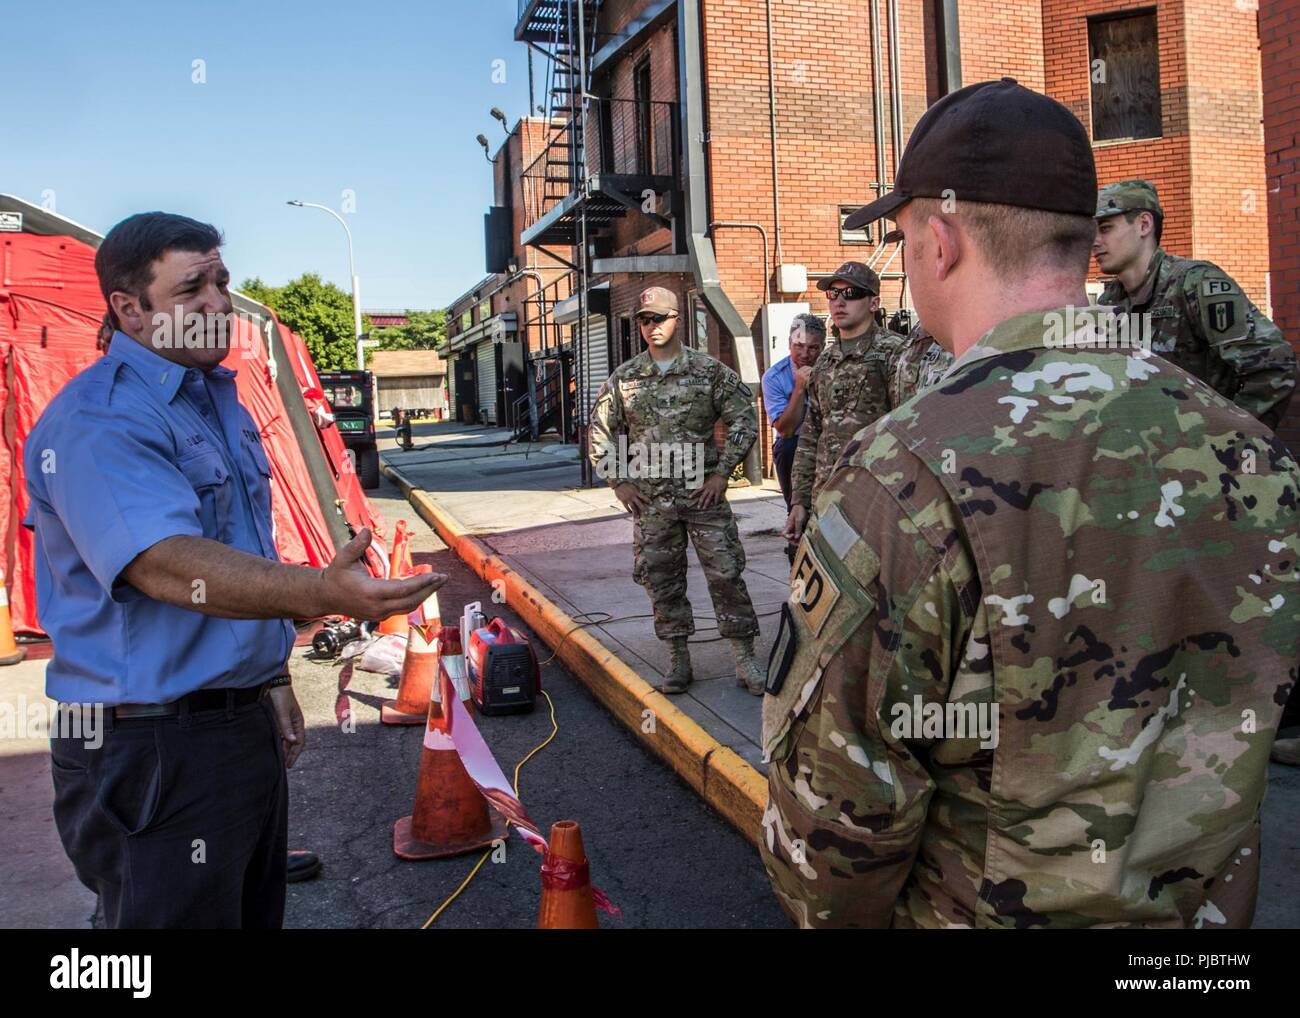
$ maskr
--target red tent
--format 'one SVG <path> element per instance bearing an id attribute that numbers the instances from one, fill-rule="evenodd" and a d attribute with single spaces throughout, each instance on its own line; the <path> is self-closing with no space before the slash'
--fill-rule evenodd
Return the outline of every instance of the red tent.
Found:
<path id="1" fill-rule="evenodd" d="M 32 534 L 20 525 L 29 505 L 22 471 L 25 437 L 50 400 L 68 380 L 102 355 L 96 344 L 104 307 L 92 261 L 101 236 L 71 221 L 9 195 L 0 195 L 0 422 L 4 422 L 0 454 L 0 500 L 0 563 L 9 587 L 14 631 L 41 634 L 35 608 Z M 239 318 L 226 365 L 236 370 L 240 398 L 258 426 L 272 469 L 272 497 L 276 544 L 282 561 L 319 567 L 327 564 L 351 533 L 367 525 L 382 539 L 383 522 L 365 497 L 334 423 L 309 411 L 320 385 L 304 343 L 263 306 L 237 295 Z M 368 563 L 373 574 L 381 575 L 387 558 L 381 540 L 376 541 L 378 554 Z"/>

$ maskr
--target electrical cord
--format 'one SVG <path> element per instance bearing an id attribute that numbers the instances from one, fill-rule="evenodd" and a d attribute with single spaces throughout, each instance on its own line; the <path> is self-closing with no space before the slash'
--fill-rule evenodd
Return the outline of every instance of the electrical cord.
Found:
<path id="1" fill-rule="evenodd" d="M 551 656 L 540 664 L 547 665 L 558 656 L 560 648 L 575 631 L 591 626 L 603 626 L 631 620 L 655 618 L 653 613 L 631 615 L 618 617 L 611 617 L 604 611 L 590 611 L 576 614 L 570 617 L 577 619 L 600 615 L 604 618 L 579 623 L 567 631 L 556 646 Z M 726 637 L 719 636 L 698 640 L 688 638 L 688 643 L 699 644 L 710 642 L 718 642 Z M 764 618 L 779 614 L 780 608 L 768 611 L 756 612 L 756 618 Z M 717 630 L 718 625 L 697 627 L 697 632 Z M 716 617 L 705 614 L 694 616 L 698 619 L 713 619 L 716 623 Z"/>
<path id="2" fill-rule="evenodd" d="M 523 757 L 515 767 L 512 784 L 516 798 L 519 798 L 519 780 L 523 766 L 552 741 L 558 733 L 558 725 L 553 701 L 546 691 L 542 690 L 542 695 L 546 698 L 549 708 L 552 729 L 549 735 Z M 423 925 L 421 929 L 428 929 L 445 909 L 450 906 L 468 885 L 494 850 L 490 848 L 485 851 L 471 871 L 451 895 L 440 905 Z"/>

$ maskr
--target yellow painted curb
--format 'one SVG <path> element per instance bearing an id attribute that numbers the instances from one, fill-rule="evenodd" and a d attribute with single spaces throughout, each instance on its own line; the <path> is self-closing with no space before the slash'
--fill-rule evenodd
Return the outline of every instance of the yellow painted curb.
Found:
<path id="1" fill-rule="evenodd" d="M 434 501 L 428 493 L 415 487 L 397 468 L 385 463 L 382 470 L 397 484 L 419 516 L 435 529 L 444 542 L 487 583 L 501 582 L 508 603 L 556 653 L 565 664 L 617 718 L 743 834 L 757 845 L 767 798 L 767 779 L 735 752 L 721 743 L 595 638 Z"/>

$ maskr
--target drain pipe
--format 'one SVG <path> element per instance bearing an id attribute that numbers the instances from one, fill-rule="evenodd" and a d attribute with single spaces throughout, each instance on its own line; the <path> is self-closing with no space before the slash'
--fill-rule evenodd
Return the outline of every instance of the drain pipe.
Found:
<path id="1" fill-rule="evenodd" d="M 757 230 L 761 236 L 763 255 L 763 302 L 766 306 L 770 302 L 770 292 L 769 285 L 770 275 L 768 253 L 768 236 L 765 227 L 758 223 L 739 221 L 715 221 L 709 224 L 711 231 L 721 228 L 743 228 Z"/>
<path id="2" fill-rule="evenodd" d="M 883 89 L 881 69 L 882 56 L 881 43 L 881 26 L 879 10 L 879 0 L 870 0 L 870 28 L 872 40 L 872 84 L 873 138 L 876 162 L 877 198 L 884 196 L 886 170 L 884 146 L 885 142 L 883 121 L 884 117 Z M 877 237 L 876 247 L 866 261 L 869 267 L 880 258 L 885 246 L 882 239 L 884 231 L 880 227 L 881 220 L 876 220 L 875 225 Z"/>
<path id="3" fill-rule="evenodd" d="M 708 195 L 704 143 L 703 75 L 700 39 L 700 0 L 677 0 L 679 94 L 682 98 L 680 132 L 686 227 L 686 246 L 697 288 L 701 298 L 720 324 L 723 335 L 730 337 L 734 349 L 738 374 L 751 390 L 751 404 L 757 417 L 757 394 L 760 382 L 752 331 L 722 288 L 713 245 L 709 235 Z M 760 485 L 762 478 L 757 439 L 744 460 L 744 473 L 751 484 Z"/>
<path id="4" fill-rule="evenodd" d="M 903 146 L 901 79 L 899 48 L 898 0 L 888 0 L 891 119 L 893 147 L 893 178 L 896 174 Z"/>
<path id="5" fill-rule="evenodd" d="M 772 36 L 772 0 L 766 0 L 767 68 L 769 99 L 769 115 L 774 218 L 775 251 L 778 264 L 784 263 L 781 242 L 781 225 L 779 191 L 778 146 L 774 76 L 774 56 Z"/>

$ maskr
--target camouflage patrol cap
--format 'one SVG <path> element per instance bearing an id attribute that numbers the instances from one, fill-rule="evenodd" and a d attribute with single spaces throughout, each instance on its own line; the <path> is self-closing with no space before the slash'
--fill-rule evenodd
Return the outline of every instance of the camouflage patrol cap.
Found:
<path id="1" fill-rule="evenodd" d="M 1098 194 L 1097 207 L 1095 218 L 1100 219 L 1125 212 L 1136 211 L 1149 211 L 1163 218 L 1163 211 L 1158 200 L 1156 189 L 1152 183 L 1146 180 L 1134 179 L 1114 183 L 1101 188 Z"/>
<path id="2" fill-rule="evenodd" d="M 648 312 L 663 314 L 676 314 L 678 310 L 678 303 L 676 295 L 664 287 L 651 286 L 642 290 L 638 299 L 637 314 Z"/>
<path id="3" fill-rule="evenodd" d="M 878 275 L 863 263 L 855 261 L 850 261 L 844 263 L 835 270 L 833 274 L 817 282 L 817 288 L 822 291 L 826 291 L 834 284 L 835 280 L 842 280 L 867 291 L 873 295 L 878 295 L 880 291 L 880 281 Z"/>

